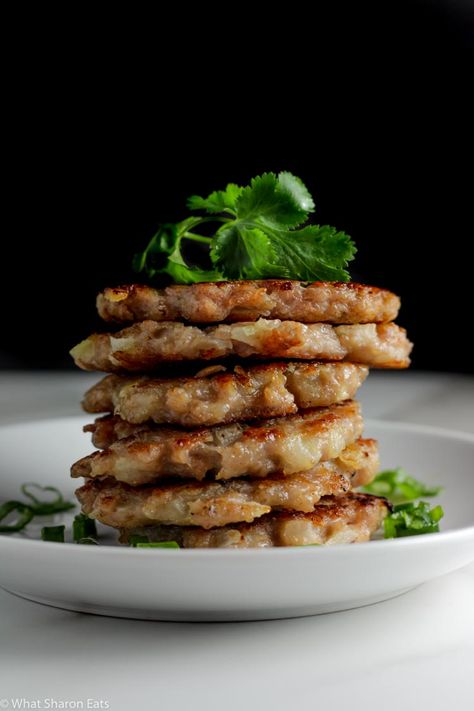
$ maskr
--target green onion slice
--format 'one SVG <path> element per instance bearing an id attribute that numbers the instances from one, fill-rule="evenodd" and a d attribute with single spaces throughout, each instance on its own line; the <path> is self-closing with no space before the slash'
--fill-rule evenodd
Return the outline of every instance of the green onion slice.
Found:
<path id="1" fill-rule="evenodd" d="M 143 548 L 155 548 L 174 549 L 178 549 L 180 548 L 179 544 L 175 541 L 164 541 L 162 542 L 142 542 L 134 543 L 132 547 Z"/>
<path id="2" fill-rule="evenodd" d="M 30 501 L 29 505 L 34 514 L 39 516 L 46 515 L 51 515 L 57 513 L 66 511 L 75 508 L 75 504 L 64 499 L 61 493 L 56 487 L 50 486 L 41 486 L 35 483 L 32 482 L 21 485 L 21 490 L 25 497 L 27 497 Z M 49 492 L 54 494 L 55 498 L 50 497 L 46 500 L 38 498 L 32 491 L 32 489 L 38 492 Z"/>
<path id="3" fill-rule="evenodd" d="M 138 535 L 134 534 L 129 537 L 129 545 L 133 547 L 146 548 L 157 548 L 176 549 L 180 548 L 179 544 L 175 541 L 150 542 L 148 536 L 144 535 Z"/>
<path id="4" fill-rule="evenodd" d="M 31 507 L 21 502 L 12 500 L 0 505 L 0 533 L 12 533 L 21 531 L 32 519 L 34 517 L 34 513 Z M 1 525 L 1 522 L 11 515 L 14 511 L 18 514 L 13 523 Z"/>
<path id="5" fill-rule="evenodd" d="M 58 525 L 60 526 L 43 527 L 41 530 L 41 539 L 44 541 L 55 542 L 59 542 L 64 543 L 65 537 L 65 525 Z"/>
<path id="6" fill-rule="evenodd" d="M 82 539 L 90 538 L 95 539 L 97 536 L 96 521 L 83 514 L 79 514 L 75 516 L 73 523 L 73 540 L 78 542 Z"/>

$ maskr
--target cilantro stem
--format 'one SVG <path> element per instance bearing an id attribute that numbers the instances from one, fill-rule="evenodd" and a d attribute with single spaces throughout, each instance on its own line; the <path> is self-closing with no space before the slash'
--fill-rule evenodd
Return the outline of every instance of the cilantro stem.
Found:
<path id="1" fill-rule="evenodd" d="M 214 215 L 211 217 L 201 217 L 200 219 L 200 223 L 213 222 L 228 222 L 232 221 L 231 218 L 226 217 L 222 216 Z M 223 210 L 233 216 L 232 217 L 234 220 L 235 216 L 234 212 L 227 210 Z"/>
<path id="2" fill-rule="evenodd" d="M 182 236 L 184 238 L 203 243 L 209 244 L 212 242 L 212 238 L 204 236 L 189 232 L 185 232 Z"/>
<path id="3" fill-rule="evenodd" d="M 192 222 L 190 226 L 190 220 L 186 220 L 181 223 L 177 223 L 184 226 L 186 222 L 188 226 L 194 227 L 205 223 L 220 222 L 224 223 L 227 222 L 231 222 L 234 217 L 235 219 L 234 213 L 229 213 L 232 215 L 232 219 L 229 217 L 220 216 L 216 215 L 210 216 L 196 217 L 192 218 Z"/>

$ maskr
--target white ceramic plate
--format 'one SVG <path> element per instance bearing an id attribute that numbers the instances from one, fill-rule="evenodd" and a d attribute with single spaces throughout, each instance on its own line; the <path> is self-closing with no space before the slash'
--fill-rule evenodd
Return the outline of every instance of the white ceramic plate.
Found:
<path id="1" fill-rule="evenodd" d="M 412 425 L 368 421 L 366 433 L 379 439 L 384 467 L 402 465 L 427 483 L 444 485 L 446 491 L 435 500 L 444 506 L 445 512 L 441 533 L 401 539 L 321 548 L 289 548 L 253 550 L 177 550 L 133 549 L 116 545 L 111 538 L 102 547 L 49 543 L 37 540 L 40 526 L 69 522 L 73 516 L 56 517 L 28 527 L 28 534 L 0 535 L 0 585 L 9 591 L 34 601 L 66 609 L 114 616 L 167 620 L 250 620 L 309 615 L 357 607 L 393 597 L 431 579 L 461 567 L 474 559 L 474 436 Z M 76 459 L 91 451 L 89 437 L 80 431 L 85 418 L 67 418 L 5 426 L 0 429 L 1 471 L 0 499 L 19 498 L 19 484 L 28 481 L 56 485 L 66 495 L 71 496 L 76 484 L 69 479 L 69 466 Z"/>

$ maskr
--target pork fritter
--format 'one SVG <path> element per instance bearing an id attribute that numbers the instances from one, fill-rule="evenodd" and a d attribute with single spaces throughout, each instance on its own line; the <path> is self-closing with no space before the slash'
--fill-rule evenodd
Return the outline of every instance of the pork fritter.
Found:
<path id="1" fill-rule="evenodd" d="M 94 453 L 81 459 L 72 466 L 71 473 L 73 477 L 98 477 L 109 476 L 133 486 L 150 483 L 164 477 L 183 477 L 201 480 L 207 476 L 220 480 L 242 476 L 265 477 L 274 473 L 289 475 L 310 469 L 319 463 L 336 457 L 362 434 L 363 424 L 359 403 L 351 401 L 325 408 L 310 409 L 298 414 L 258 421 L 251 424 L 240 423 L 190 431 L 177 430 L 164 427 L 144 430 L 124 439 L 120 439 L 103 451 Z"/>
<path id="2" fill-rule="evenodd" d="M 162 483 L 158 486 L 133 487 L 110 478 L 90 480 L 76 492 L 84 513 L 104 524 L 117 528 L 163 524 L 183 526 L 196 525 L 207 529 L 240 522 L 250 522 L 274 509 L 281 509 L 305 512 L 311 512 L 322 496 L 344 494 L 356 487 L 369 483 L 377 471 L 379 462 L 377 444 L 374 440 L 359 440 L 343 451 L 338 458 L 319 464 L 308 471 L 285 477 L 281 475 L 262 479 L 234 479 L 223 482 L 212 482 Z"/>
<path id="3" fill-rule="evenodd" d="M 87 412 L 113 412 L 129 423 L 143 423 L 151 420 L 157 424 L 170 423 L 189 427 L 208 426 L 242 420 L 280 416 L 297 412 L 301 408 L 326 406 L 352 398 L 366 377 L 369 370 L 364 366 L 347 363 L 328 363 L 281 362 L 260 365 L 245 369 L 237 365 L 232 372 L 219 372 L 183 378 L 172 378 L 130 377 L 115 375 L 106 376 L 86 393 L 82 405 Z"/>
<path id="4" fill-rule="evenodd" d="M 241 548 L 344 544 L 368 541 L 373 533 L 378 530 L 389 511 L 389 504 L 385 499 L 367 494 L 350 493 L 340 497 L 326 497 L 320 501 L 311 513 L 303 513 L 283 511 L 268 513 L 252 523 L 244 523 L 211 529 L 192 527 L 164 526 L 151 526 L 121 529 L 120 542 L 127 543 L 130 535 L 147 535 L 150 541 L 177 541 L 182 548 Z"/>
<path id="5" fill-rule="evenodd" d="M 324 322 L 348 324 L 391 321 L 397 317 L 400 304 L 398 296 L 386 290 L 371 286 L 354 283 L 318 282 L 308 284 L 303 282 L 287 280 L 262 280 L 206 283 L 186 285 L 174 285 L 161 289 L 135 284 L 106 289 L 98 295 L 97 306 L 100 316 L 107 321 L 128 322 L 146 320 L 162 321 L 183 320 L 198 323 L 208 323 L 226 321 L 252 321 L 260 317 L 299 321 L 309 323 Z"/>
<path id="6" fill-rule="evenodd" d="M 70 352 L 76 364 L 83 369 L 111 372 L 148 371 L 155 369 L 163 362 L 188 360 L 212 360 L 230 356 L 268 358 L 289 358 L 331 360 L 345 360 L 381 368 L 403 368 L 408 366 L 412 344 L 407 339 L 405 330 L 392 323 L 337 326 L 322 323 L 310 324 L 288 321 L 261 319 L 255 322 L 234 323 L 204 328 L 173 322 L 142 321 L 116 333 L 94 334 L 74 347 Z"/>

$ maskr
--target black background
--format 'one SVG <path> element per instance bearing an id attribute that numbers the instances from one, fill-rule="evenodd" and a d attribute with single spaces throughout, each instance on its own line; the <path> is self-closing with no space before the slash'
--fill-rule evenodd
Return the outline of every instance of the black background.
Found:
<path id="1" fill-rule="evenodd" d="M 103 287 L 134 280 L 130 267 L 132 253 L 143 248 L 159 222 L 182 219 L 188 194 L 205 194 L 230 182 L 243 183 L 264 170 L 289 170 L 303 178 L 316 198 L 318 220 L 349 232 L 360 250 L 351 270 L 354 279 L 393 289 L 402 296 L 403 308 L 399 319 L 415 342 L 414 368 L 473 371 L 470 338 L 473 308 L 473 68 L 473 5 L 468 2 L 416 2 L 334 5 L 322 16 L 294 5 L 257 19 L 245 4 L 215 20 L 210 31 L 202 14 L 183 9 L 181 18 L 135 23 L 128 18 L 77 18 L 75 35 L 66 29 L 34 43 L 34 27 L 24 42 L 26 60 L 19 66 L 12 57 L 6 114 L 8 129 L 4 136 L 4 175 L 6 179 L 2 262 L 3 318 L 0 365 L 15 368 L 71 367 L 66 350 L 99 325 L 94 308 L 95 293 Z"/>

